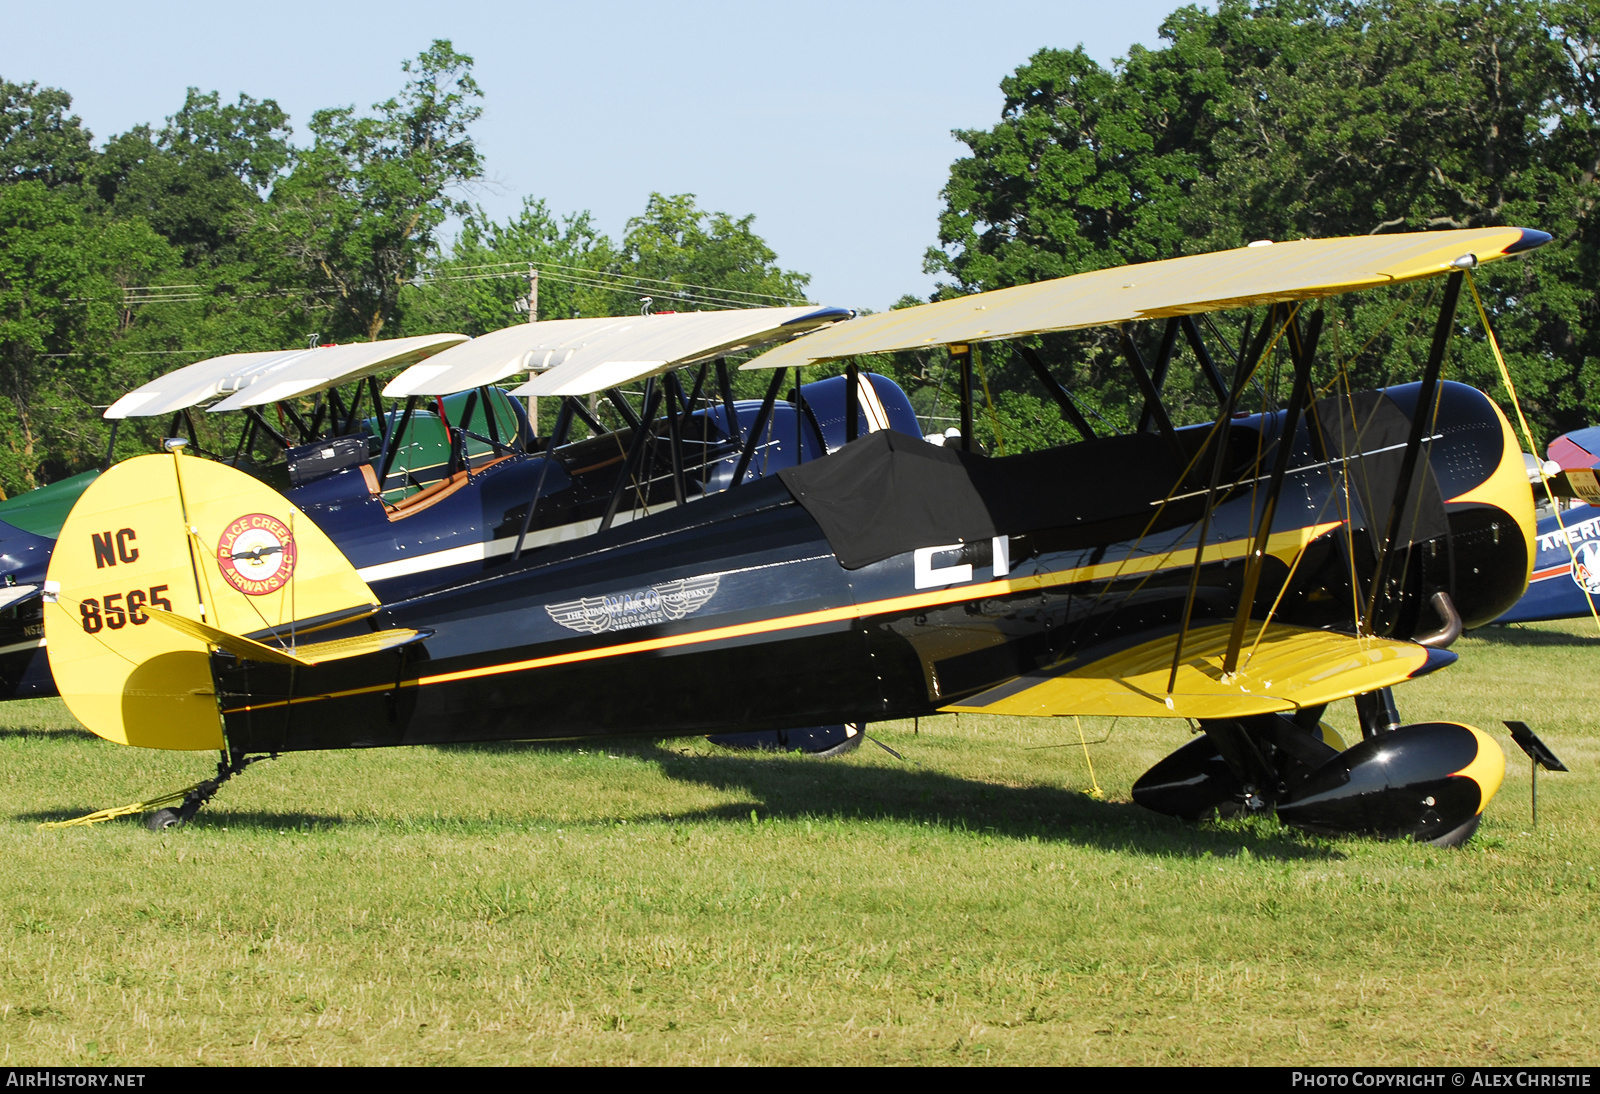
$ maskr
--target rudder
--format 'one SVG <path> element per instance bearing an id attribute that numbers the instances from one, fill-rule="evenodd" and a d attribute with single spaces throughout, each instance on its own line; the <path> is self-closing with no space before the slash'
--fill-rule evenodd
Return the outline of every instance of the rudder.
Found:
<path id="1" fill-rule="evenodd" d="M 288 500 L 259 481 L 219 463 L 173 454 L 139 457 L 111 467 L 84 492 L 61 529 L 47 574 L 45 624 L 47 651 L 59 691 L 76 718 L 97 735 L 118 743 L 176 750 L 223 749 L 224 742 L 206 642 L 174 628 L 158 625 L 146 608 L 160 609 L 240 636 L 377 608 L 377 598 L 327 536 Z"/>

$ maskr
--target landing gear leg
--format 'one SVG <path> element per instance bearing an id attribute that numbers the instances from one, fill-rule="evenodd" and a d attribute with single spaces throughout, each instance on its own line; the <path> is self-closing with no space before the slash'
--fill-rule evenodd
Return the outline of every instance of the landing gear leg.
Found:
<path id="1" fill-rule="evenodd" d="M 1397 729 L 1401 723 L 1391 688 L 1384 688 L 1355 696 L 1355 703 L 1364 738 L 1371 738 Z"/>
<path id="2" fill-rule="evenodd" d="M 152 831 L 161 831 L 168 828 L 188 823 L 197 813 L 220 789 L 223 784 L 252 764 L 265 759 L 277 759 L 278 753 L 251 756 L 223 752 L 219 760 L 216 774 L 213 778 L 200 782 L 186 791 L 181 804 L 175 808 L 163 808 L 148 815 L 144 823 Z"/>

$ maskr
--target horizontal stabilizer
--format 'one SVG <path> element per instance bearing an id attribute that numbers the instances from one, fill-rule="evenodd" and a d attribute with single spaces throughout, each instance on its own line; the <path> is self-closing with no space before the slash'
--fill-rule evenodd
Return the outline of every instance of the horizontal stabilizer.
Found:
<path id="1" fill-rule="evenodd" d="M 0 611 L 27 601 L 40 594 L 42 588 L 38 585 L 29 584 L 0 587 Z"/>
<path id="2" fill-rule="evenodd" d="M 1058 665 L 1023 675 L 964 700 L 944 706 L 943 711 L 1030 716 L 1079 715 L 1210 719 L 1241 717 L 1313 707 L 1395 684 L 1453 662 L 1456 655 L 1407 642 L 1280 625 L 1271 626 L 1256 647 L 1261 624 L 1250 624 L 1243 643 L 1242 669 L 1226 680 L 1221 669 L 1232 627 L 1226 622 L 1189 630 L 1172 694 L 1167 693 L 1176 636 L 1172 631 L 1130 647 L 1086 651 Z"/>
<path id="3" fill-rule="evenodd" d="M 327 662 L 346 659 L 400 647 L 425 638 L 432 633 L 403 628 L 302 645 L 289 649 L 272 646 L 218 629 L 207 624 L 158 609 L 145 609 L 151 617 L 189 636 L 233 654 L 244 660 L 309 667 Z"/>

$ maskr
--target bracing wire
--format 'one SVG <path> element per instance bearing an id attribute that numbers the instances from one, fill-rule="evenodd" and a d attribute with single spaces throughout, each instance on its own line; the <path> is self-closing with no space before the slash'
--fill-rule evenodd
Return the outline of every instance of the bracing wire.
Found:
<path id="1" fill-rule="evenodd" d="M 1476 286 L 1472 272 L 1468 269 L 1466 280 L 1510 400 L 1529 451 L 1537 458 L 1537 450 L 1521 406 L 1513 381 Z M 1576 575 L 1577 560 L 1570 538 L 1567 533 L 1547 478 L 1541 472 L 1540 479 L 1557 521 L 1562 540 L 1567 548 L 1570 561 Z M 1600 611 L 1595 604 L 1594 598 L 1585 587 L 1585 597 L 1598 630 L 1600 630 Z"/>
<path id="2" fill-rule="evenodd" d="M 540 278 L 586 287 L 623 292 L 642 289 L 650 291 L 672 290 L 695 303 L 717 304 L 729 309 L 772 306 L 776 304 L 803 305 L 810 303 L 802 298 L 697 284 L 626 273 L 592 269 L 560 263 L 539 263 Z M 421 274 L 414 283 L 525 280 L 527 263 L 507 262 L 461 266 L 447 266 Z M 212 294 L 205 286 L 194 284 L 126 286 L 115 291 L 126 306 L 189 302 L 209 298 Z M 235 290 L 228 295 L 240 298 L 259 298 L 290 295 L 290 290 Z"/>

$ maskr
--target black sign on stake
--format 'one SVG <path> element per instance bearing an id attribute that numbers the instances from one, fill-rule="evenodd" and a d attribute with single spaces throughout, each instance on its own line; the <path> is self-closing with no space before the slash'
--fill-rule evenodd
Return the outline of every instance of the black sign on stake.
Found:
<path id="1" fill-rule="evenodd" d="M 1505 725 L 1517 745 L 1530 757 L 1532 826 L 1537 826 L 1537 772 L 1540 767 L 1553 771 L 1565 772 L 1569 770 L 1525 723 L 1518 721 L 1504 721 Z"/>

